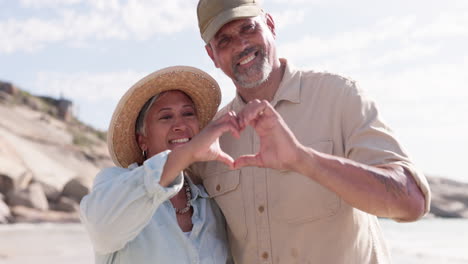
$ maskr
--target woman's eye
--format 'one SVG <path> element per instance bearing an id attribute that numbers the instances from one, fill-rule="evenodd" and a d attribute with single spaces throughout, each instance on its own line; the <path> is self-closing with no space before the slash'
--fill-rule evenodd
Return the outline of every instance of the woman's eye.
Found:
<path id="1" fill-rule="evenodd" d="M 195 113 L 193 112 L 186 112 L 182 115 L 185 116 L 195 116 Z"/>
<path id="2" fill-rule="evenodd" d="M 170 115 L 164 115 L 159 118 L 161 120 L 167 120 L 172 118 L 172 116 Z"/>

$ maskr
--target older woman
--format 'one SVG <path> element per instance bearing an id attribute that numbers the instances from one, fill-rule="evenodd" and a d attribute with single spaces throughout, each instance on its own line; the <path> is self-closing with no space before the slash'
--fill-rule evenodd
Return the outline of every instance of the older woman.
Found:
<path id="1" fill-rule="evenodd" d="M 220 149 L 217 140 L 220 135 L 228 131 L 237 137 L 239 128 L 234 114 L 230 113 L 207 125 L 216 112 L 220 101 L 220 91 L 217 82 L 203 71 L 188 66 L 177 66 L 164 69 L 151 74 L 134 85 L 121 99 L 115 111 L 109 128 L 108 137 L 109 151 L 114 162 L 118 166 L 102 170 L 96 177 L 92 191 L 81 202 L 81 219 L 89 234 L 95 250 L 96 263 L 224 263 L 231 262 L 226 240 L 225 224 L 222 214 L 212 199 L 210 199 L 202 186 L 194 184 L 185 169 L 193 162 L 219 160 L 232 168 L 233 160 Z"/>

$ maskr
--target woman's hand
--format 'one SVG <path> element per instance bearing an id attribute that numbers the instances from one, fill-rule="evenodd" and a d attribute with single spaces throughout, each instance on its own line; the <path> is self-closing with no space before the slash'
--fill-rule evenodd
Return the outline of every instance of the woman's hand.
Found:
<path id="1" fill-rule="evenodd" d="M 233 168 L 234 161 L 232 157 L 227 154 L 220 148 L 219 141 L 219 137 L 226 132 L 230 132 L 234 137 L 239 138 L 240 131 L 236 113 L 232 111 L 211 122 L 198 134 L 188 143 L 182 146 L 185 150 L 190 152 L 193 160 L 192 162 L 217 160 L 226 164 L 231 168 Z"/>
<path id="2" fill-rule="evenodd" d="M 234 137 L 239 138 L 240 134 L 239 126 L 236 114 L 234 112 L 230 112 L 215 120 L 209 123 L 200 133 L 196 135 L 186 144 L 175 147 L 171 152 L 164 167 L 160 182 L 160 186 L 168 186 L 182 170 L 186 168 L 191 164 L 195 162 L 217 160 L 224 163 L 232 169 L 234 168 L 234 162 L 233 158 L 224 152 L 220 147 L 218 139 L 223 134 L 230 131 Z"/>

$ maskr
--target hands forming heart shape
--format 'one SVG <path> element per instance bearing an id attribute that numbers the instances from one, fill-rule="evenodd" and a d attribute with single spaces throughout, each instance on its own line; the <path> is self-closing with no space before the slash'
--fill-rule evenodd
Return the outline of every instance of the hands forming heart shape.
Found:
<path id="1" fill-rule="evenodd" d="M 270 104 L 266 101 L 255 100 L 250 102 L 237 114 L 231 111 L 210 123 L 195 137 L 191 141 L 191 147 L 194 152 L 194 157 L 196 161 L 206 161 L 217 160 L 226 164 L 232 169 L 237 169 L 248 166 L 253 166 L 284 170 L 293 170 L 301 145 L 297 140 L 282 118 Z M 252 126 L 260 138 L 260 149 L 258 153 L 245 155 L 239 157 L 235 160 L 221 149 L 218 139 L 223 133 L 230 132 L 235 138 L 239 138 L 241 133 L 248 125 Z"/>

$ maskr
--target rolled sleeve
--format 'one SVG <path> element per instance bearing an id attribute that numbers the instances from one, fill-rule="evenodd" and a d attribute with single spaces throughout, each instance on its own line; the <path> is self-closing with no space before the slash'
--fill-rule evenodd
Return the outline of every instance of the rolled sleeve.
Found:
<path id="1" fill-rule="evenodd" d="M 431 196 L 429 185 L 423 173 L 418 170 L 410 160 L 406 151 L 401 145 L 392 131 L 381 119 L 374 102 L 364 95 L 362 91 L 356 87 L 354 83 L 349 89 L 345 100 L 342 119 L 343 120 L 344 136 L 346 138 L 345 151 L 345 157 L 355 161 L 374 166 L 389 164 L 393 164 L 401 166 L 411 174 L 425 198 L 425 211 L 424 215 L 429 212 Z"/>
<path id="2" fill-rule="evenodd" d="M 181 173 L 175 178 L 173 182 L 166 187 L 164 187 L 159 184 L 164 166 L 170 153 L 169 149 L 154 156 L 147 160 L 143 164 L 143 168 L 145 172 L 143 176 L 144 185 L 148 195 L 152 197 L 157 200 L 162 201 L 169 199 L 176 194 L 182 188 L 183 182 L 183 178 Z"/>
<path id="3" fill-rule="evenodd" d="M 115 167 L 102 170 L 96 178 L 91 192 L 83 198 L 80 204 L 80 215 L 82 222 L 87 230 L 96 252 L 104 254 L 121 249 L 130 241 L 134 239 L 149 222 L 160 205 L 175 195 L 181 190 L 183 183 L 182 173 L 167 187 L 163 187 L 159 184 L 165 163 L 170 151 L 166 151 L 156 155 L 145 161 L 141 167 L 133 163 L 128 169 Z"/>

